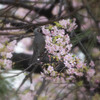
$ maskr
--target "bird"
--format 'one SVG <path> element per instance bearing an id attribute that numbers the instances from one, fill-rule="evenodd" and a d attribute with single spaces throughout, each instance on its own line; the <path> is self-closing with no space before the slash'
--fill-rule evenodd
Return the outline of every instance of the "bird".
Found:
<path id="1" fill-rule="evenodd" d="M 33 32 L 34 32 L 34 36 L 33 45 L 33 54 L 29 63 L 29 65 L 27 69 L 31 67 L 33 67 L 31 71 L 28 75 L 27 74 L 18 88 L 16 92 L 18 92 L 20 88 L 25 82 L 29 77 L 30 79 L 31 84 L 32 82 L 32 73 L 37 70 L 35 69 L 40 65 L 36 64 L 38 65 L 35 64 L 39 61 L 38 60 L 43 53 L 44 53 L 45 47 L 45 39 L 42 33 L 40 32 L 41 28 L 39 27 L 37 28 L 35 28 Z"/>
<path id="2" fill-rule="evenodd" d="M 30 63 L 30 64 L 34 63 L 33 64 L 39 60 L 40 60 L 41 55 L 44 53 L 45 47 L 45 39 L 42 33 L 41 31 L 40 33 L 41 28 L 39 27 L 37 28 L 35 28 L 33 32 L 34 32 L 34 36 L 33 45 L 33 54 L 31 58 Z"/>

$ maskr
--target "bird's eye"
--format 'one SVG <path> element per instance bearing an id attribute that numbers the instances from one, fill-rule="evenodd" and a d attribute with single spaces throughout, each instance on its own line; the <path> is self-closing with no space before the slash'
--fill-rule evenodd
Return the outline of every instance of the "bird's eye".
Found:
<path id="1" fill-rule="evenodd" d="M 37 58 L 38 61 L 41 59 Z"/>

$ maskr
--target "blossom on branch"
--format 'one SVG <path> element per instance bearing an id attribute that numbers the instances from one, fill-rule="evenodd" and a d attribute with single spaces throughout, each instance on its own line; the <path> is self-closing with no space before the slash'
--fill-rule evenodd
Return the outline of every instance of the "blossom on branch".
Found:
<path id="1" fill-rule="evenodd" d="M 71 54 L 72 45 L 71 43 L 69 34 L 65 32 L 70 32 L 76 29 L 77 27 L 76 22 L 75 24 L 75 19 L 71 20 L 72 19 L 64 20 L 64 19 L 58 22 L 55 22 L 55 25 L 42 26 L 42 31 L 45 36 L 45 41 L 46 43 L 45 47 L 48 52 L 49 58 L 51 58 L 55 59 L 55 62 L 51 63 L 47 63 L 46 66 L 48 66 L 48 68 L 44 67 L 43 66 L 44 70 L 44 75 L 51 76 L 51 78 L 56 78 L 57 80 L 60 76 L 60 78 L 69 79 L 65 77 L 69 77 L 71 75 L 73 77 L 77 76 L 80 77 L 84 75 L 84 74 L 87 70 L 88 69 L 86 63 L 82 62 L 77 56 L 72 53 Z M 60 73 L 56 70 L 59 69 L 59 62 L 63 62 L 64 65 L 65 66 L 60 69 Z M 57 64 L 58 62 L 58 66 Z"/>
<path id="2" fill-rule="evenodd" d="M 9 38 L 6 36 L 0 36 L 0 68 L 7 69 L 7 70 L 12 69 L 12 61 L 10 60 L 12 56 L 12 54 L 14 50 L 14 48 L 16 44 L 16 40 L 15 40 L 11 42 L 9 42 Z"/>

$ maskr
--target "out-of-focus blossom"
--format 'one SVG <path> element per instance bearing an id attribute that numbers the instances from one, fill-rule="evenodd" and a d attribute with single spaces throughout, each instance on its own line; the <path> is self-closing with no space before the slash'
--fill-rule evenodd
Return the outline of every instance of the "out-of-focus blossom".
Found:
<path id="1" fill-rule="evenodd" d="M 0 68 L 3 68 L 8 70 L 12 68 L 12 62 L 9 58 L 13 57 L 12 56 L 12 52 L 13 53 L 16 42 L 16 40 L 15 40 L 11 42 L 9 42 L 9 38 L 5 36 L 0 36 Z M 1 63 L 1 61 L 2 61 L 2 62 Z"/>
<path id="2" fill-rule="evenodd" d="M 2 49 L 4 47 L 3 44 L 0 43 L 0 49 Z"/>
<path id="3" fill-rule="evenodd" d="M 4 61 L 5 69 L 12 69 L 12 61 L 10 60 L 5 59 Z"/>
<path id="4" fill-rule="evenodd" d="M 5 50 L 4 52 L 1 52 L 1 56 L 5 56 L 6 54 Z"/>
<path id="5" fill-rule="evenodd" d="M 82 68 L 83 64 L 82 60 L 81 62 L 80 60 L 79 63 L 75 66 L 78 68 Z"/>
<path id="6" fill-rule="evenodd" d="M 34 91 L 34 84 L 31 84 L 30 86 L 30 90 L 33 91 Z"/>
<path id="7" fill-rule="evenodd" d="M 89 65 L 92 67 L 96 66 L 95 65 L 93 61 L 91 61 Z"/>
<path id="8" fill-rule="evenodd" d="M 13 52 L 14 51 L 15 43 L 16 45 L 16 40 L 13 41 L 9 43 L 11 44 L 7 45 L 7 49 L 9 52 Z"/>
<path id="9" fill-rule="evenodd" d="M 7 53 L 6 56 L 7 58 L 11 58 L 12 57 L 12 53 L 10 52 L 11 53 Z"/>
<path id="10" fill-rule="evenodd" d="M 8 41 L 10 41 L 8 40 L 10 39 L 5 36 L 0 36 L 0 43 L 4 43 Z"/>
<path id="11" fill-rule="evenodd" d="M 52 75 L 53 77 L 56 75 L 55 71 L 52 71 L 51 73 L 51 77 Z"/>
<path id="12" fill-rule="evenodd" d="M 42 26 L 42 31 L 46 36 L 50 35 L 50 33 L 49 29 L 45 29 L 45 26 Z"/>
<path id="13" fill-rule="evenodd" d="M 89 69 L 87 73 L 88 76 L 90 77 L 94 76 L 95 72 L 95 70 L 93 69 Z"/>
<path id="14" fill-rule="evenodd" d="M 100 44 L 100 36 L 97 36 L 97 39 Z"/>

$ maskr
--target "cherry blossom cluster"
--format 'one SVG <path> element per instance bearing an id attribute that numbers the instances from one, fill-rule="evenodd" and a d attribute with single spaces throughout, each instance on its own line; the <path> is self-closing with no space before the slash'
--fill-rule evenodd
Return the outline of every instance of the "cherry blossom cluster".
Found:
<path id="1" fill-rule="evenodd" d="M 48 51 L 48 53 L 53 54 L 53 55 L 58 57 L 60 59 L 65 55 L 71 50 L 72 44 L 70 44 L 70 39 L 67 33 L 65 36 L 65 30 L 63 29 L 58 29 L 57 26 L 52 27 L 51 32 L 50 30 L 45 28 L 45 26 L 43 26 L 42 28 L 43 30 L 43 34 L 44 32 L 46 36 L 45 40 L 46 42 L 46 46 L 45 47 Z"/>
<path id="2" fill-rule="evenodd" d="M 76 76 L 80 77 L 84 75 L 83 73 L 87 71 L 88 69 L 86 63 L 85 63 L 82 61 L 76 56 L 72 53 L 71 54 L 71 50 L 72 44 L 71 45 L 69 34 L 68 36 L 67 32 L 70 32 L 76 29 L 77 27 L 76 22 L 75 24 L 75 20 L 67 19 L 69 20 L 62 20 L 58 22 L 55 22 L 55 25 L 42 26 L 42 31 L 44 35 L 45 33 L 45 39 L 46 45 L 45 47 L 48 52 L 49 58 L 53 57 L 55 60 L 56 58 L 56 62 L 63 62 L 65 67 L 61 69 L 64 71 L 62 72 L 61 70 L 60 73 L 56 71 L 57 68 L 57 64 L 53 63 L 49 64 L 49 63 L 45 66 L 48 66 L 48 68 L 44 67 L 44 73 L 42 73 L 42 75 L 44 74 L 52 77 L 55 78 L 55 79 L 60 77 L 63 81 L 65 79 L 69 80 L 73 80 L 73 78 L 78 77 Z M 64 77 L 61 77 L 62 76 Z"/>
<path id="3" fill-rule="evenodd" d="M 12 67 L 12 63 L 11 59 L 12 55 L 16 42 L 16 40 L 12 41 L 13 42 L 8 42 L 9 40 L 9 38 L 5 36 L 0 36 L 0 68 L 7 69 L 11 69 Z"/>
<path id="4" fill-rule="evenodd" d="M 70 20 L 72 19 L 67 19 L 66 22 L 63 18 L 63 20 L 59 21 L 59 23 L 62 27 L 63 28 L 67 30 L 67 32 L 71 32 L 77 28 L 78 27 L 76 23 L 75 24 L 76 19 Z"/>

